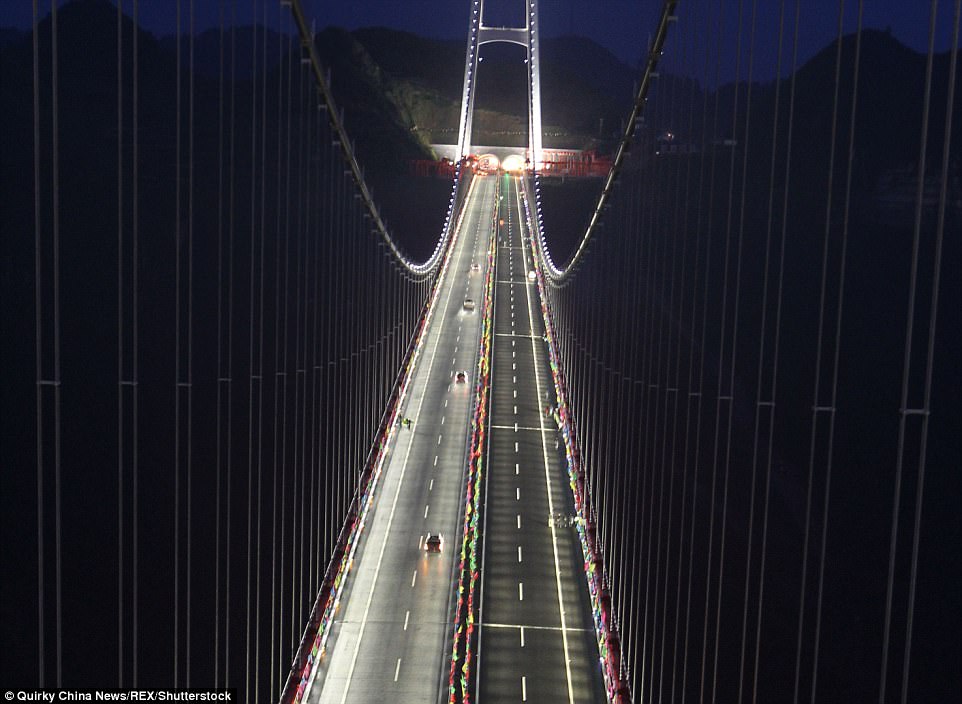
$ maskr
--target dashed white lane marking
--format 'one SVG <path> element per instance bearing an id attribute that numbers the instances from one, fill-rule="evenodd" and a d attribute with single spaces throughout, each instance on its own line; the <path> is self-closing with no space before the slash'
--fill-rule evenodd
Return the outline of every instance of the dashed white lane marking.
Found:
<path id="1" fill-rule="evenodd" d="M 523 601 L 523 583 L 519 581 L 519 601 Z"/>
<path id="2" fill-rule="evenodd" d="M 436 467 L 438 463 L 438 456 L 435 456 L 433 465 Z"/>
<path id="3" fill-rule="evenodd" d="M 516 454 L 519 451 L 519 447 L 518 442 L 515 442 L 514 444 Z"/>
<path id="4" fill-rule="evenodd" d="M 519 463 L 516 463 L 515 470 L 516 468 L 516 475 L 520 474 L 519 473 Z"/>
<path id="5" fill-rule="evenodd" d="M 514 389 L 513 392 L 513 397 L 516 398 L 517 398 L 517 389 Z"/>
<path id="6" fill-rule="evenodd" d="M 517 383 L 516 379 L 516 375 L 513 375 L 512 380 L 513 378 L 513 383 Z"/>
<path id="7" fill-rule="evenodd" d="M 519 544 L 518 549 L 518 562 L 521 563 L 522 561 L 522 548 Z"/>
<path id="8" fill-rule="evenodd" d="M 513 406 L 514 415 L 517 415 L 518 411 L 517 410 L 517 405 Z"/>
<path id="9" fill-rule="evenodd" d="M 566 621 L 561 581 L 556 531 L 552 522 L 551 532 L 559 610 L 560 614 L 564 655 L 566 680 L 569 704 L 574 704 L 574 696 L 571 673 L 568 642 L 566 631 Z M 549 512 L 554 513 L 546 440 L 542 433 L 542 445 Z M 532 358 L 535 364 L 534 373 L 537 392 L 537 398 L 541 398 L 541 383 L 537 363 L 537 356 L 535 342 L 532 337 L 531 344 Z M 526 286 L 527 306 L 530 332 L 534 332 L 534 319 L 531 289 Z M 519 217 L 521 217 L 521 204 L 520 193 L 516 191 L 516 198 Z M 525 277 L 529 274 L 527 260 L 524 260 Z M 545 422 L 543 416 L 539 421 L 543 427 Z"/>
<path id="10" fill-rule="evenodd" d="M 517 529 L 520 530 L 521 528 L 521 518 L 520 514 L 517 514 Z"/>
<path id="11" fill-rule="evenodd" d="M 445 421 L 445 417 L 443 416 L 442 415 L 441 424 L 442 425 L 444 425 Z"/>
<path id="12" fill-rule="evenodd" d="M 411 587 L 413 588 L 415 585 L 417 573 L 417 571 L 415 570 L 412 577 Z"/>
<path id="13" fill-rule="evenodd" d="M 396 682 L 398 681 L 399 671 L 401 663 L 401 658 L 398 658 L 394 677 L 394 681 Z"/>
<path id="14" fill-rule="evenodd" d="M 422 534 L 420 537 L 419 535 L 418 550 L 419 550 L 419 552 L 422 547 L 424 537 Z"/>
<path id="15" fill-rule="evenodd" d="M 403 630 L 407 630 L 409 621 L 410 611 L 406 611 L 406 612 Z"/>
<path id="16" fill-rule="evenodd" d="M 448 405 L 448 399 L 445 399 L 444 405 L 445 409 Z"/>
<path id="17" fill-rule="evenodd" d="M 430 481 L 429 487 L 429 491 L 432 491 L 433 489 L 433 484 L 434 480 L 432 478 Z"/>
<path id="18" fill-rule="evenodd" d="M 524 626 L 520 626 L 520 645 L 522 648 L 525 647 L 524 628 Z"/>
<path id="19" fill-rule="evenodd" d="M 440 434 L 439 433 L 438 442 L 437 444 L 440 445 L 442 440 L 442 435 Z"/>
<path id="20" fill-rule="evenodd" d="M 516 370 L 516 363 L 512 363 L 512 370 Z"/>
<path id="21" fill-rule="evenodd" d="M 426 519 L 428 515 L 429 509 L 429 505 L 426 505 L 424 513 L 424 518 Z"/>
<path id="22" fill-rule="evenodd" d="M 520 488 L 518 487 L 516 487 L 516 500 L 520 501 Z"/>

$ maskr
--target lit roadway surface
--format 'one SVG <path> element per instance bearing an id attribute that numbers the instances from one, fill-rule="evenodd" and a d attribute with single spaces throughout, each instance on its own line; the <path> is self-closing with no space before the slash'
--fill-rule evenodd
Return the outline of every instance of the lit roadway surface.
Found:
<path id="1" fill-rule="evenodd" d="M 449 267 L 441 284 L 437 310 L 430 322 L 402 415 L 413 419 L 413 429 L 401 428 L 390 451 L 323 658 L 308 687 L 306 701 L 325 704 L 392 703 L 432 704 L 446 700 L 453 618 L 456 559 L 463 519 L 464 483 L 479 342 L 482 289 L 495 204 L 497 176 L 475 178 Z M 574 513 L 554 423 L 543 411 L 554 399 L 537 288 L 526 276 L 531 270 L 530 248 L 522 245 L 522 222 L 517 179 L 504 179 L 496 273 L 490 428 L 486 483 L 477 689 L 479 702 L 605 702 L 580 546 L 575 528 L 551 525 L 551 515 Z M 446 538 L 441 554 L 423 551 L 424 536 L 438 532 Z M 458 371 L 467 371 L 467 383 L 457 384 L 452 377 Z M 478 303 L 474 311 L 463 310 L 466 297 Z"/>
<path id="2" fill-rule="evenodd" d="M 492 394 L 490 446 L 487 466 L 481 594 L 478 703 L 495 702 L 605 702 L 605 696 L 579 539 L 575 528 L 551 525 L 550 516 L 556 514 L 575 515 L 561 449 L 557 449 L 558 429 L 544 411 L 546 406 L 555 403 L 537 287 L 527 276 L 532 269 L 530 242 L 523 226 L 517 178 L 505 179 L 496 267 L 494 337 L 492 351 Z"/>
<path id="3" fill-rule="evenodd" d="M 308 686 L 306 701 L 328 704 L 391 703 L 435 703 L 447 689 L 452 632 L 456 559 L 460 536 L 468 436 L 479 346 L 482 289 L 492 228 L 496 177 L 475 178 L 452 256 L 409 388 L 402 415 L 413 419 L 413 429 L 400 427 L 381 479 L 327 645 L 327 651 Z M 425 535 L 438 532 L 444 536 L 443 552 L 427 554 L 422 548 Z M 455 384 L 454 373 L 467 370 L 467 383 Z M 466 297 L 478 303 L 474 311 L 463 310 Z M 471 271 L 471 263 L 481 263 L 481 271 Z"/>

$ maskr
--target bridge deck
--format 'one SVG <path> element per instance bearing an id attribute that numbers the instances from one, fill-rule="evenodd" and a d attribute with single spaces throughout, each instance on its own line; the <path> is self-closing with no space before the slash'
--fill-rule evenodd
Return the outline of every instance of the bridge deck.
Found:
<path id="1" fill-rule="evenodd" d="M 505 179 L 496 270 L 494 337 L 492 355 L 492 403 L 485 520 L 478 695 L 478 702 L 524 701 L 531 702 L 605 702 L 604 693 L 579 540 L 573 527 L 551 526 L 551 514 L 575 515 L 554 421 L 543 413 L 554 398 L 537 287 L 527 276 L 532 269 L 530 246 L 524 223 L 516 178 Z"/>
<path id="2" fill-rule="evenodd" d="M 496 188 L 495 177 L 476 179 L 447 274 L 442 281 L 436 313 L 431 320 L 403 414 L 413 419 L 413 430 L 402 429 L 396 436 L 323 659 L 308 689 L 307 701 L 324 704 L 367 702 L 439 702 L 445 698 L 451 633 L 455 561 L 460 528 L 473 382 L 479 348 L 480 310 L 464 311 L 464 298 L 480 301 Z M 478 701 L 599 702 L 605 701 L 579 544 L 574 528 L 550 525 L 551 514 L 574 515 L 555 424 L 543 412 L 553 394 L 537 288 L 526 278 L 532 261 L 523 227 L 517 180 L 505 178 L 496 269 L 492 385 L 479 646 Z M 447 540 L 442 554 L 427 554 L 420 548 L 426 533 L 441 532 Z M 453 374 L 467 370 L 467 384 L 454 383 Z"/>
<path id="3" fill-rule="evenodd" d="M 475 180 L 451 261 L 442 281 L 435 314 L 430 321 L 403 414 L 413 420 L 413 429 L 401 428 L 383 471 L 381 482 L 327 646 L 327 654 L 312 679 L 306 700 L 328 704 L 375 702 L 420 703 L 438 701 L 446 677 L 452 627 L 452 582 L 461 512 L 467 433 L 480 334 L 480 310 L 469 312 L 462 309 L 465 297 L 480 302 L 496 183 L 493 178 Z M 441 554 L 426 554 L 420 546 L 426 533 L 441 532 L 447 541 Z M 457 370 L 468 370 L 468 383 L 455 385 L 453 376 Z M 471 272 L 472 262 L 482 263 L 482 271 Z"/>

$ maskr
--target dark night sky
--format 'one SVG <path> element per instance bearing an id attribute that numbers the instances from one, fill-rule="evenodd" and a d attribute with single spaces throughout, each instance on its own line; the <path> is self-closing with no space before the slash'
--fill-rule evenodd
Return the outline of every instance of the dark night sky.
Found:
<path id="1" fill-rule="evenodd" d="M 544 36 L 551 37 L 571 34 L 587 36 L 612 51 L 625 62 L 635 66 L 644 52 L 648 34 L 662 5 L 661 0 L 542 0 L 539 7 Z M 303 0 L 307 14 L 315 19 L 319 29 L 331 24 L 349 29 L 370 26 L 386 26 L 433 38 L 460 39 L 467 35 L 469 0 Z M 889 29 L 903 43 L 921 52 L 927 48 L 931 4 L 925 0 L 865 0 L 863 26 L 878 29 Z M 802 0 L 799 45 L 800 63 L 831 42 L 837 31 L 839 0 Z M 140 2 L 141 23 L 156 34 L 170 34 L 175 31 L 177 0 Z M 758 12 L 758 48 L 762 55 L 773 56 L 779 4 L 776 0 L 757 0 Z M 485 21 L 491 25 L 518 23 L 523 0 L 487 0 Z M 936 49 L 943 51 L 950 47 L 954 1 L 937 1 Z M 4 0 L 0 24 L 25 28 L 31 25 L 31 5 L 19 0 Z M 230 7 L 228 0 L 194 0 L 195 23 L 198 29 L 217 25 L 221 4 Z M 735 18 L 738 0 L 681 0 L 680 15 L 689 3 L 716 14 L 719 1 L 724 7 L 725 15 Z M 857 1 L 844 0 L 846 34 L 856 27 Z M 250 0 L 237 0 L 237 21 L 242 24 L 250 22 Z M 772 79 L 775 63 L 764 61 L 756 72 L 757 78 Z M 186 24 L 191 0 L 180 0 L 182 23 Z M 50 0 L 40 0 L 41 16 L 49 12 Z M 746 19 L 751 9 L 751 0 L 743 0 Z M 132 14 L 132 0 L 124 0 L 125 11 Z M 794 0 L 786 0 L 790 10 L 794 10 Z M 727 36 L 734 37 L 734 25 Z"/>

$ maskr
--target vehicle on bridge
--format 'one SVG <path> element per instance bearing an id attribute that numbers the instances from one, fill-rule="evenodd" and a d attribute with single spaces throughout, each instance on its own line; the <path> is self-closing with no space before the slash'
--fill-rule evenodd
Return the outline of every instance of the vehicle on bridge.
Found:
<path id="1" fill-rule="evenodd" d="M 441 553 L 443 548 L 443 536 L 439 533 L 429 533 L 425 539 L 424 544 L 424 548 L 425 552 L 430 552 Z"/>
<path id="2" fill-rule="evenodd" d="M 463 309 L 466 311 L 474 311 L 476 307 L 476 304 L 474 300 L 470 298 L 465 298 L 463 305 Z"/>
<path id="3" fill-rule="evenodd" d="M 467 375 L 466 371 L 458 371 L 455 375 L 455 382 L 461 384 L 466 383 L 467 379 Z"/>

